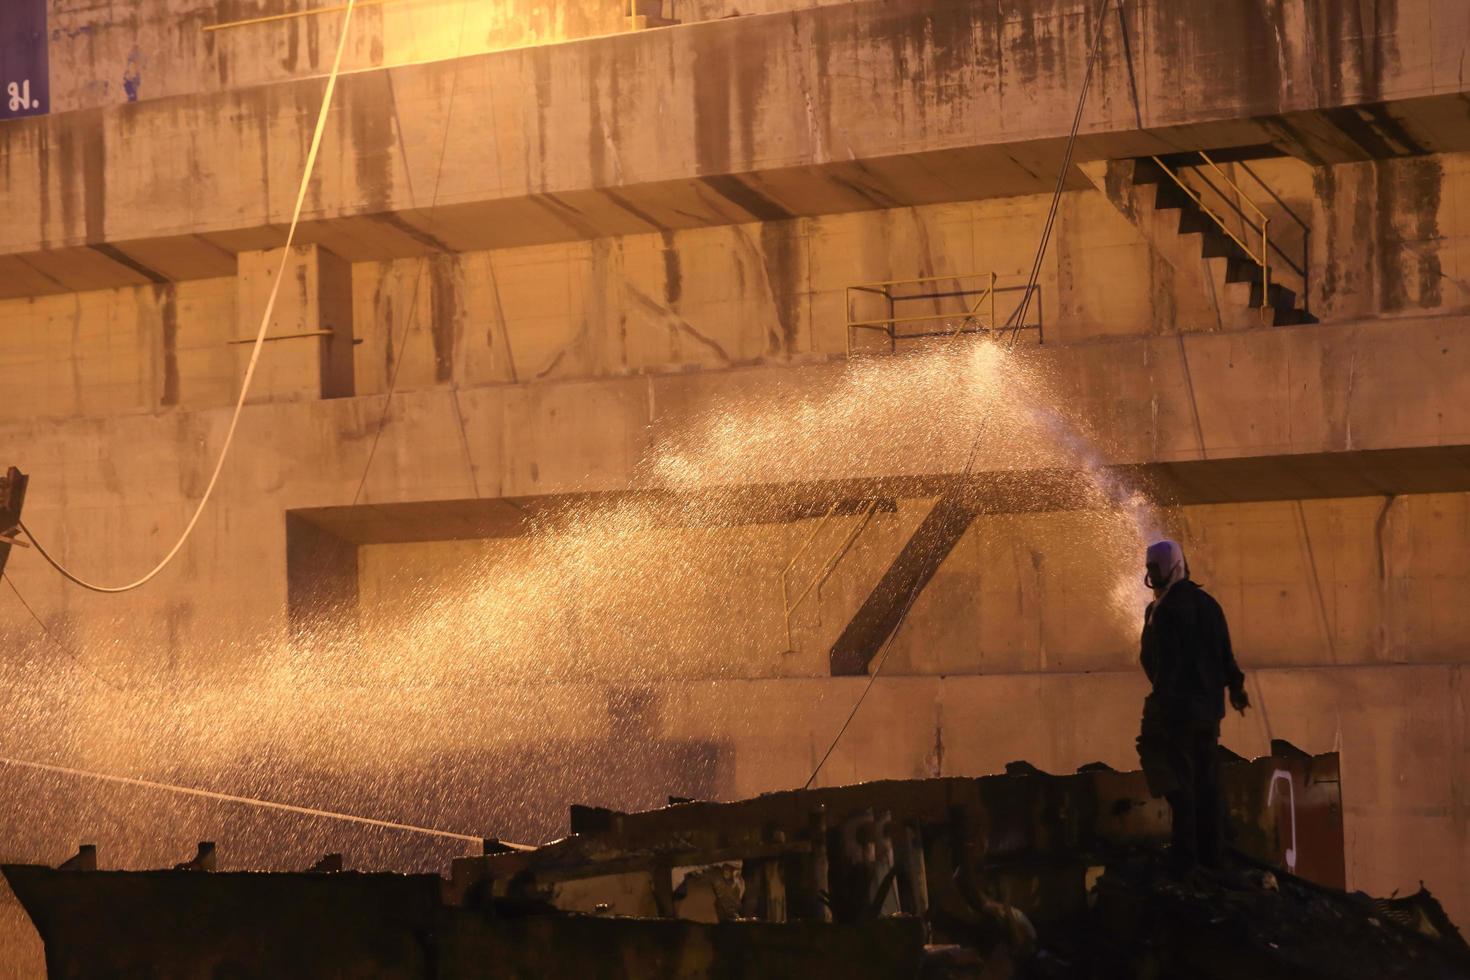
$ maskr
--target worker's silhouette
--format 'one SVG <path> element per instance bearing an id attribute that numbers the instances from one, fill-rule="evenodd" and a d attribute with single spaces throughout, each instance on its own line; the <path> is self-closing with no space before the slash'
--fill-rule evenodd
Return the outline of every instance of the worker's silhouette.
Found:
<path id="1" fill-rule="evenodd" d="M 1190 579 L 1182 550 L 1176 542 L 1166 539 L 1147 548 L 1145 580 L 1156 596 L 1145 612 L 1141 643 L 1141 663 L 1153 687 L 1144 704 L 1138 751 L 1151 793 L 1167 799 L 1173 818 L 1171 861 L 1181 872 L 1197 866 L 1220 867 L 1223 852 L 1225 811 L 1220 786 L 1217 750 L 1226 689 L 1232 706 L 1242 713 L 1249 705 L 1242 673 L 1235 662 L 1224 612 L 1213 598 Z"/>

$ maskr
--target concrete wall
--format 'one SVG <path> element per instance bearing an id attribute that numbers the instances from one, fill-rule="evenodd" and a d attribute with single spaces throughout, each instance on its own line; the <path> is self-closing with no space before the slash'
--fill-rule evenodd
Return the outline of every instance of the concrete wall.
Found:
<path id="1" fill-rule="evenodd" d="M 675 432 L 721 391 L 778 392 L 774 380 L 823 386 L 828 367 L 772 367 L 638 379 L 401 391 L 375 448 L 381 396 L 278 402 L 250 408 L 226 483 L 190 547 L 152 590 L 105 598 L 74 591 L 21 551 L 7 572 L 64 646 L 48 645 L 15 601 L 5 604 L 5 637 L 28 669 L 15 744 L 56 759 L 323 804 L 316 790 L 286 774 L 316 771 L 373 747 L 360 787 L 337 790 L 343 810 L 403 813 L 383 789 L 402 766 L 433 773 L 468 750 L 523 771 L 557 774 L 554 789 L 511 789 L 545 803 L 538 815 L 496 805 L 472 815 L 444 796 L 403 816 L 546 833 L 560 803 L 607 790 L 576 766 L 490 747 L 539 745 L 583 759 L 644 744 L 712 738 L 722 749 L 621 789 L 645 805 L 691 777 L 700 791 L 731 796 L 789 783 L 830 728 L 810 706 L 844 699 L 844 683 L 823 678 L 825 645 L 921 511 L 919 503 L 879 517 L 795 625 L 794 654 L 784 653 L 776 577 L 811 523 L 690 531 L 590 522 L 595 548 L 552 553 L 580 577 L 538 579 L 532 544 L 376 545 L 362 548 L 359 597 L 364 643 L 342 651 L 329 636 L 285 645 L 285 510 L 348 503 L 366 471 L 365 502 L 384 503 L 625 488 L 648 438 L 646 409 L 659 405 L 658 431 Z M 1247 669 L 1275 668 L 1305 677 L 1266 702 L 1275 733 L 1323 750 L 1343 731 L 1361 732 L 1370 769 L 1345 771 L 1357 825 L 1355 883 L 1399 882 L 1431 871 L 1462 856 L 1463 815 L 1451 780 L 1455 769 L 1432 758 L 1462 751 L 1457 686 L 1402 668 L 1456 672 L 1463 655 L 1467 500 L 1463 493 L 1188 506 L 1164 516 L 1190 546 L 1198 573 L 1227 603 Z M 942 751 L 947 772 L 983 771 L 1018 755 L 1057 769 L 1075 766 L 1113 745 L 1108 761 L 1127 766 L 1140 680 L 1130 664 L 1139 597 L 1116 531 L 1083 514 L 987 517 L 931 584 L 885 669 L 939 685 L 865 715 L 877 744 L 859 739 L 829 778 L 915 773 Z M 1048 355 L 1119 460 L 1361 452 L 1351 446 L 1463 445 L 1467 421 L 1455 413 L 1459 322 L 1446 319 L 1203 334 L 1189 342 L 1199 424 L 1160 359 L 1174 337 L 1063 346 Z M 29 522 L 69 563 L 111 579 L 144 567 L 183 523 L 223 431 L 224 411 L 172 411 L 5 423 L 4 442 L 34 475 Z M 983 684 L 936 729 L 928 703 L 960 674 L 1018 677 L 1039 701 L 1004 741 L 971 741 L 973 720 L 998 710 Z M 172 847 L 145 795 L 104 824 L 121 861 L 142 861 L 138 835 Z M 1270 380 L 1293 365 L 1332 366 L 1318 395 L 1266 379 L 1253 406 L 1239 371 Z M 612 715 L 608 690 L 652 689 L 632 715 Z M 807 678 L 802 688 L 721 688 L 735 678 Z M 1118 687 L 1108 715 L 1091 710 L 1092 692 L 1110 676 Z M 569 676 L 601 681 L 566 697 L 539 684 Z M 1354 671 L 1395 680 L 1361 701 Z M 462 560 L 493 559 L 466 588 Z M 92 673 L 139 692 L 120 702 Z M 1173 390 L 1184 400 L 1161 415 L 1151 405 Z M 59 746 L 49 734 L 60 712 L 71 738 Z M 1296 416 L 1304 423 L 1294 435 L 1274 423 Z M 1373 371 L 1352 372 L 1353 350 Z"/>
<path id="2" fill-rule="evenodd" d="M 431 610 L 439 627 L 484 658 L 536 659 L 533 670 L 557 673 L 543 658 L 564 656 L 566 668 L 612 680 L 657 663 L 661 672 L 690 678 L 820 676 L 826 672 L 826 651 L 924 512 L 925 501 L 875 516 L 824 586 L 799 608 L 793 622 L 793 647 L 786 646 L 780 572 L 817 528 L 818 520 L 737 528 L 638 530 L 636 546 L 618 542 L 619 566 L 609 570 L 566 562 L 566 579 L 544 578 L 543 565 L 565 562 L 563 548 L 597 556 L 602 543 L 585 534 L 570 541 L 521 538 L 369 545 L 360 558 L 361 600 L 368 642 L 386 657 L 402 642 L 397 628 Z M 1189 506 L 1169 510 L 1164 526 L 1190 547 L 1192 570 L 1231 612 L 1234 640 L 1244 661 L 1255 667 L 1320 667 L 1343 664 L 1460 662 L 1466 651 L 1470 612 L 1453 598 L 1470 592 L 1470 495 L 1417 495 Z M 1075 512 L 981 517 L 917 602 L 883 672 L 945 675 L 1132 670 L 1140 617 L 1148 596 L 1138 580 L 1136 555 L 1119 556 L 1113 523 L 1097 513 Z M 826 525 L 790 578 L 793 599 L 820 571 L 860 518 L 855 516 Z M 514 675 L 522 666 L 507 662 L 498 671 Z"/>
<path id="3" fill-rule="evenodd" d="M 856 396 L 836 366 L 777 367 L 559 383 L 428 388 L 398 392 L 385 409 L 382 396 L 270 403 L 248 411 L 240 429 L 242 450 L 220 487 L 222 509 L 207 511 L 201 546 L 185 554 L 180 572 L 212 582 L 188 600 L 201 613 L 280 620 L 284 576 L 283 510 L 309 507 L 556 494 L 627 489 L 654 439 L 676 440 L 733 397 L 772 405 L 759 424 L 779 440 L 781 411 L 806 386 L 837 403 Z M 1460 469 L 1452 448 L 1467 443 L 1464 357 L 1457 321 L 1448 318 L 1194 335 L 1181 351 L 1178 338 L 1145 338 L 1049 348 L 1034 357 L 1059 399 L 1100 438 L 1112 463 L 1151 463 L 1272 457 L 1417 447 L 1442 453 L 1413 472 L 1353 486 L 1399 486 L 1399 493 L 1434 485 L 1419 478 L 1437 472 L 1452 486 Z M 30 417 L 5 423 L 4 442 L 33 475 L 30 521 L 67 559 L 91 568 L 138 568 L 182 524 L 207 477 L 229 413 L 214 409 L 55 419 Z M 942 475 L 963 463 L 963 446 L 940 438 L 930 455 L 914 457 L 903 440 L 915 433 L 914 404 L 903 405 L 902 364 L 889 381 L 881 374 L 871 393 L 884 399 L 873 417 L 836 416 L 812 438 L 764 447 L 752 459 L 722 457 L 716 442 L 700 470 L 711 482 Z M 942 417 L 953 389 L 943 383 L 920 390 L 923 417 Z M 247 597 L 231 594 L 239 567 L 259 571 Z M 98 603 L 38 575 L 60 602 Z M 996 449 L 986 457 L 998 467 L 1035 466 Z M 1347 485 L 1346 476 L 1323 473 L 1305 488 Z M 166 590 L 108 601 L 112 608 L 151 601 Z M 267 530 L 247 536 L 227 532 L 250 523 Z"/>
<path id="4" fill-rule="evenodd" d="M 1447 0 L 1336 4 L 1130 4 L 1135 71 L 1109 36 L 1041 279 L 1046 346 L 1027 335 L 1013 361 L 873 358 L 847 365 L 845 286 L 864 281 L 1029 270 L 1088 38 L 1082 4 L 888 3 L 746 5 L 675 0 L 672 17 L 720 22 L 495 54 L 493 48 L 623 28 L 607 5 L 475 6 L 425 0 L 363 10 L 348 63 L 406 65 L 345 79 L 272 330 L 310 335 L 272 342 L 217 495 L 181 556 L 149 588 L 118 597 L 79 592 L 18 549 L 6 570 L 46 632 L 14 595 L 0 596 L 9 733 L 2 752 L 348 812 L 508 836 L 557 834 L 566 802 L 655 805 L 666 792 L 736 797 L 805 781 L 863 683 L 827 676 L 826 650 L 984 425 L 997 427 L 977 458 L 995 498 L 922 596 L 824 781 L 990 771 L 1017 757 L 1060 771 L 1098 758 L 1129 768 L 1142 681 L 1135 667 L 1139 533 L 1174 532 L 1227 610 L 1259 709 L 1225 729 L 1237 752 L 1263 752 L 1271 735 L 1342 753 L 1352 883 L 1383 892 L 1424 879 L 1466 918 L 1463 681 L 1470 571 L 1469 163 L 1461 142 L 1465 5 Z M 283 5 L 171 3 L 107 12 L 56 5 L 51 47 L 59 116 L 1 128 L 0 459 L 32 474 L 27 522 L 69 565 L 109 583 L 144 571 L 187 521 L 210 473 L 259 317 L 321 86 L 318 75 L 336 37 L 319 18 L 201 36 L 204 22 L 288 9 Z M 213 836 L 233 866 L 303 864 L 345 844 L 356 863 L 437 868 L 459 844 L 5 768 L 7 857 L 58 861 L 81 838 L 103 844 L 104 864 L 163 865 Z M 1295 154 L 1225 164 L 1235 179 L 1269 184 L 1273 228 L 1310 221 L 1309 299 L 1320 324 L 1271 329 L 1119 158 L 1172 149 L 1261 144 Z M 883 504 L 786 635 L 779 578 L 832 500 Z M 1160 511 L 1133 521 L 1080 509 L 1054 468 L 1085 465 L 1150 481 Z M 857 520 L 850 508 L 827 525 L 791 571 L 793 594 L 809 583 Z M 628 492 L 673 487 L 706 507 L 683 511 Z M 332 578 L 302 612 L 316 559 Z"/>
<path id="5" fill-rule="evenodd" d="M 323 74 L 329 70 L 340 36 L 342 12 L 292 18 L 280 15 L 315 9 L 299 0 L 151 0 L 128 4 L 126 11 L 67 0 L 49 0 L 49 55 L 53 113 L 187 94 L 222 91 Z M 462 0 L 400 0 L 395 4 L 361 6 L 354 14 L 342 68 L 348 71 L 437 60 L 630 31 L 630 2 L 615 0 L 502 0 L 491 5 Z M 662 15 L 684 23 L 805 8 L 843 0 L 661 0 Z"/>
<path id="6" fill-rule="evenodd" d="M 1022 244 L 1038 234 L 1049 200 L 1030 196 L 886 210 L 357 264 L 353 268 L 356 391 L 384 391 L 395 374 L 399 391 L 452 381 L 465 385 L 580 379 L 797 361 L 846 353 L 846 321 L 884 315 L 869 299 L 848 304 L 847 286 L 864 282 L 995 271 L 1006 285 L 1022 282 L 1032 255 Z M 0 377 L 19 384 L 46 377 L 40 399 L 0 403 L 0 417 L 101 414 L 230 404 L 244 368 L 243 348 L 229 342 L 251 336 L 256 324 L 237 312 L 234 277 L 1 301 Z M 1465 313 L 1470 304 L 1470 153 L 1313 168 L 1289 159 L 1258 161 L 1249 166 L 1296 211 L 1311 216 L 1310 308 L 1323 321 Z M 1201 258 L 1199 236 L 1177 234 L 1177 212 L 1153 212 L 1151 187 L 1137 192 L 1099 179 L 1100 190 L 1066 194 L 1040 280 L 1039 317 L 1052 344 L 1111 337 L 1248 328 L 1261 322 L 1241 284 L 1225 283 L 1223 260 Z M 952 300 L 907 304 L 898 314 L 959 313 L 968 305 Z M 1007 292 L 998 306 L 1002 319 L 1020 298 Z M 855 333 L 859 351 L 884 341 Z"/>
<path id="7" fill-rule="evenodd" d="M 1015 19 L 997 18 L 987 4 L 946 4 L 940 17 L 919 0 L 838 5 L 353 74 L 341 80 L 305 215 L 304 237 L 354 262 L 447 249 L 458 251 L 1049 191 L 1073 114 L 1075 79 L 1086 60 L 1089 32 L 1076 0 L 1033 0 Z M 1276 143 L 1317 164 L 1469 148 L 1459 118 L 1465 9 L 1455 0 L 1384 0 L 1370 29 L 1358 4 L 1289 4 L 1290 24 L 1273 25 L 1270 6 L 1223 0 L 1207 13 L 1195 3 L 1155 0 L 1136 9 L 1130 70 L 1121 32 L 1111 34 L 1075 161 L 1114 159 L 1186 147 Z M 290 213 L 324 83 L 311 79 L 11 122 L 0 134 L 11 219 L 0 230 L 0 296 L 229 274 L 234 253 L 280 245 L 276 228 Z M 1244 51 L 1277 63 L 1274 74 L 1234 71 Z M 909 62 L 935 66 L 935 77 L 906 70 Z"/>

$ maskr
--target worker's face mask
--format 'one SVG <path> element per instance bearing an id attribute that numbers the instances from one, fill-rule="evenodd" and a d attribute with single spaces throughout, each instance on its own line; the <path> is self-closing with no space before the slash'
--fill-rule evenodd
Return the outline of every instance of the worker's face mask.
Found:
<path id="1" fill-rule="evenodd" d="M 1187 575 L 1182 549 L 1176 542 L 1165 540 L 1151 545 L 1148 550 L 1145 561 L 1146 573 L 1144 579 L 1146 585 L 1153 590 L 1156 596 L 1160 596 L 1173 584 Z"/>

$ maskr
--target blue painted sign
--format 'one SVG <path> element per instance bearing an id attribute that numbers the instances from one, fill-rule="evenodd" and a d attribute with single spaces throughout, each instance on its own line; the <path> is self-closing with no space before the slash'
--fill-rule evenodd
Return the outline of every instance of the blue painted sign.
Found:
<path id="1" fill-rule="evenodd" d="M 43 114 L 50 111 L 47 20 L 47 0 L 0 0 L 0 119 Z"/>

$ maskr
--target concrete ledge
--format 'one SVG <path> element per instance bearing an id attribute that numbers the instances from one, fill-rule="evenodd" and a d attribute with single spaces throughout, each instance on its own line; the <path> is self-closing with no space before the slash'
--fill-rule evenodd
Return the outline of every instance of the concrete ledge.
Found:
<path id="1" fill-rule="evenodd" d="M 1042 380 L 1041 404 L 1065 406 L 1064 417 L 1086 422 L 1100 464 L 1134 474 L 1180 503 L 1470 489 L 1470 350 L 1463 318 L 1437 318 L 1130 339 L 1024 351 L 1023 363 Z M 781 440 L 805 399 L 843 391 L 843 363 L 588 381 L 414 390 L 394 395 L 371 469 L 367 461 L 384 403 L 380 395 L 248 407 L 223 500 L 290 509 L 346 507 L 367 469 L 361 503 L 373 505 L 573 495 L 657 488 L 640 463 L 650 449 L 699 447 L 707 421 L 733 409 L 750 431 Z M 31 523 L 42 532 L 47 515 L 136 506 L 138 486 L 124 488 L 101 478 L 96 460 L 128 445 L 135 470 L 148 472 L 151 507 L 191 501 L 203 484 L 230 413 L 224 409 L 65 420 L 17 420 L 0 425 L 0 437 L 26 450 L 13 461 L 31 475 Z M 962 467 L 969 444 L 967 422 L 933 453 L 915 454 L 910 437 L 927 413 L 953 410 L 943 401 L 908 405 L 909 416 L 834 418 L 829 429 L 807 432 L 804 448 L 752 445 L 750 459 L 714 453 L 692 471 L 687 489 L 782 488 L 780 508 L 838 496 L 928 496 Z M 979 456 L 981 478 L 1000 509 L 1065 509 L 1080 505 L 1072 458 L 1058 439 L 1050 417 L 1025 417 Z M 881 366 L 901 380 L 909 362 L 897 358 Z M 1007 447 L 1028 439 L 1037 447 L 1017 455 Z"/>
<path id="2" fill-rule="evenodd" d="M 1078 0 L 1029 0 L 1020 6 L 901 1 L 834 5 L 353 74 L 342 80 L 307 206 L 302 241 L 323 245 L 350 260 L 452 251 L 1049 190 L 1068 128 L 1092 24 Z M 1392 16 L 1367 26 L 1353 1 L 1148 0 L 1130 7 L 1131 62 L 1116 30 L 1108 35 L 1077 162 L 1196 147 L 1275 143 L 1318 163 L 1470 147 L 1462 117 L 1463 79 L 1456 73 L 1470 36 L 1470 19 L 1458 0 L 1399 0 Z M 229 274 L 238 251 L 277 247 L 292 204 L 324 82 L 313 79 L 16 121 L 0 128 L 1 194 L 11 204 L 0 238 L 0 297 Z"/>

